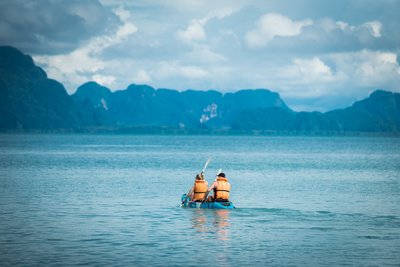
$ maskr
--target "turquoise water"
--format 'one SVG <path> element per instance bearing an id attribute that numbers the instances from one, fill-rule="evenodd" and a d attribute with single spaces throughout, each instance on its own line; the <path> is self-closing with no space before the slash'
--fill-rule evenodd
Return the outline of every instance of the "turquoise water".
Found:
<path id="1" fill-rule="evenodd" d="M 0 266 L 66 265 L 157 266 L 323 266 L 327 265 L 379 266 L 400 265 L 400 138 L 322 137 L 175 136 L 75 135 L 0 135 Z M 206 179 L 211 182 L 218 169 L 222 168 L 232 184 L 231 200 L 237 205 L 235 210 L 217 210 L 183 209 L 179 207 L 180 196 L 192 185 L 195 174 L 201 170 L 208 157 L 213 158 L 206 172 Z"/>

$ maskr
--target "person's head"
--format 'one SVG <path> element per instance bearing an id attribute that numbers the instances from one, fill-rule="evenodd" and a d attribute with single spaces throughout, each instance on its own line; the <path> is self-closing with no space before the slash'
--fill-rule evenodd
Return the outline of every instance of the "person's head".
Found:
<path id="1" fill-rule="evenodd" d="M 197 180 L 204 180 L 204 176 L 201 172 L 200 174 L 197 174 L 195 178 Z"/>
<path id="2" fill-rule="evenodd" d="M 222 173 L 220 173 L 216 176 L 221 177 L 225 178 L 226 177 L 225 174 L 221 172 Z"/>

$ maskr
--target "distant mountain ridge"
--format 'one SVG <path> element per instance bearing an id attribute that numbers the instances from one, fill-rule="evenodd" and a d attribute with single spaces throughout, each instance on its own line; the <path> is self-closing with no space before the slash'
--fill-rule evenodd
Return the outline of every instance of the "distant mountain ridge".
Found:
<path id="1" fill-rule="evenodd" d="M 15 129 L 45 129 L 68 128 L 74 128 L 82 126 L 84 119 L 79 112 L 72 99 L 67 93 L 62 84 L 54 80 L 47 78 L 47 74 L 40 68 L 34 65 L 32 58 L 11 47 L 0 47 L 0 130 Z"/>
<path id="2" fill-rule="evenodd" d="M 278 107 L 290 111 L 278 94 L 265 89 L 249 90 L 243 90 L 233 93 L 229 93 L 223 94 L 217 91 L 197 91 L 189 90 L 181 92 L 169 89 L 155 89 L 146 85 L 138 85 L 132 84 L 125 90 L 117 91 L 113 93 L 108 89 L 94 82 L 88 82 L 78 88 L 76 92 L 72 96 L 76 103 L 86 108 L 92 108 L 96 114 L 102 114 L 109 122 L 115 125 L 129 125 L 183 127 L 195 128 L 212 127 L 230 127 L 233 119 L 244 110 L 256 108 Z M 108 120 L 113 117 L 113 121 Z"/>
<path id="3" fill-rule="evenodd" d="M 203 91 L 188 90 L 181 92 L 170 89 L 155 89 L 147 85 L 138 85 L 132 84 L 126 89 L 113 92 L 109 89 L 94 82 L 82 84 L 73 95 L 68 95 L 63 85 L 56 81 L 48 78 L 45 72 L 34 64 L 32 58 L 11 47 L 3 46 L 0 50 L 0 131 L 118 131 L 122 129 L 132 132 L 145 132 L 149 129 L 169 129 L 175 132 L 199 131 L 206 133 L 211 131 L 244 132 L 248 133 L 254 131 L 260 132 L 322 133 L 331 132 L 335 133 L 358 132 L 400 132 L 400 94 L 378 90 L 365 99 L 354 103 L 350 108 L 325 112 L 295 112 L 288 107 L 278 94 L 266 89 L 248 89 L 224 94 L 215 90 Z"/>
<path id="4" fill-rule="evenodd" d="M 400 94 L 379 90 L 371 94 L 368 98 L 354 103 L 351 107 L 330 111 L 325 113 L 317 112 L 291 112 L 278 108 L 270 108 L 247 110 L 241 113 L 232 123 L 232 128 L 236 130 L 253 130 L 295 132 L 302 133 L 350 132 L 400 132 Z"/>

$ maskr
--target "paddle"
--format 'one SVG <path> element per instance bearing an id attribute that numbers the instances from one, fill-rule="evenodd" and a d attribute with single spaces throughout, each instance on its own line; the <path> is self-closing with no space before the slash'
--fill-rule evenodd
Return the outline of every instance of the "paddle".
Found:
<path id="1" fill-rule="evenodd" d="M 211 158 L 209 158 L 206 162 L 202 171 L 201 170 L 201 174 L 203 174 L 208 165 L 211 160 Z"/>
<path id="2" fill-rule="evenodd" d="M 208 159 L 205 164 L 201 172 L 201 174 L 203 174 L 211 160 L 211 158 L 208 158 Z M 182 207 L 185 201 L 189 198 L 189 193 L 183 200 L 180 206 Z"/>

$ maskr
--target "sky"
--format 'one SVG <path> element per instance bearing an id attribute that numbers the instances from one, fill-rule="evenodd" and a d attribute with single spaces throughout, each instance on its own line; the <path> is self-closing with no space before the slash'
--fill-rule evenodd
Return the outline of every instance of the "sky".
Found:
<path id="1" fill-rule="evenodd" d="M 309 0 L 216 0 L 212 1 L 196 0 L 135 0 L 131 1 L 113 0 L 71 0 L 67 1 L 47 0 L 28 1 L 22 0 L 1 0 L 0 5 L 0 45 L 11 45 L 32 56 L 35 62 L 47 72 L 48 76 L 61 82 L 71 95 L 82 84 L 89 81 L 95 81 L 113 90 L 125 89 L 131 84 L 147 84 L 156 88 L 207 90 L 214 89 L 223 92 L 232 92 L 242 89 L 265 88 L 279 93 L 285 102 L 295 111 L 324 111 L 349 106 L 355 101 L 366 97 L 376 89 L 400 92 L 400 0 L 341 0 L 331 1 Z"/>

